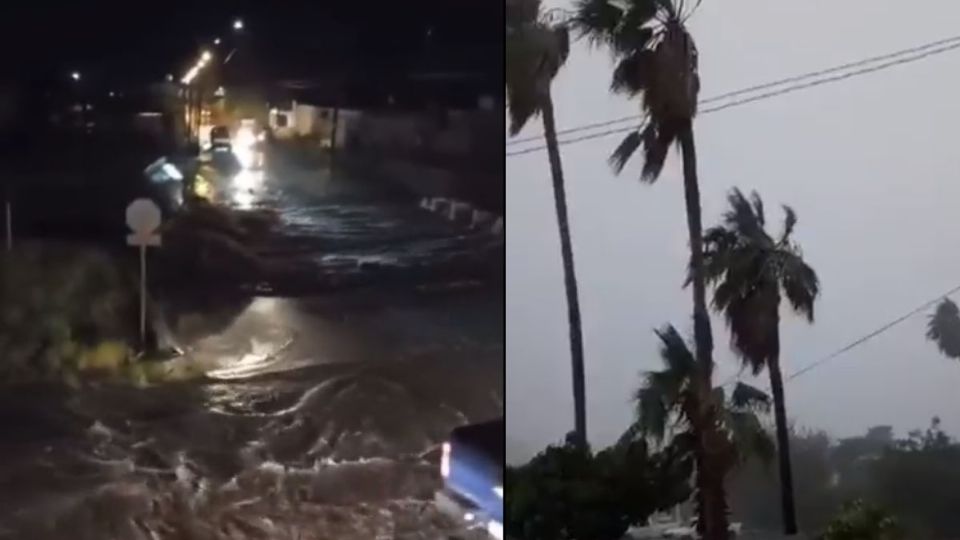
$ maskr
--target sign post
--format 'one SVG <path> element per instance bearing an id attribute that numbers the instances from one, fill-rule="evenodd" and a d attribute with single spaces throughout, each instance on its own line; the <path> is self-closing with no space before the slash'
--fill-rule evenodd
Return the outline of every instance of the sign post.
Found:
<path id="1" fill-rule="evenodd" d="M 151 199 L 141 198 L 133 201 L 126 209 L 126 223 L 133 233 L 127 236 L 128 245 L 139 247 L 140 256 L 140 338 L 142 347 L 146 349 L 146 317 L 147 313 L 146 306 L 147 301 L 146 286 L 147 267 L 146 262 L 146 250 L 148 246 L 161 246 L 161 237 L 156 232 L 161 223 L 161 213 L 159 208 Z"/>

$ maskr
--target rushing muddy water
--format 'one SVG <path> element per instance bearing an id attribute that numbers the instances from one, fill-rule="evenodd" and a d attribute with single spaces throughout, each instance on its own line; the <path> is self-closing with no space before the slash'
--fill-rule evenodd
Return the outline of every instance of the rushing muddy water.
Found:
<path id="1" fill-rule="evenodd" d="M 438 446 L 454 426 L 503 415 L 503 290 L 456 270 L 502 251 L 502 238 L 446 225 L 416 207 L 416 201 L 381 198 L 353 189 L 311 193 L 317 187 L 301 181 L 254 187 L 244 204 L 274 207 L 284 224 L 271 255 L 305 261 L 307 273 L 364 272 L 360 288 L 287 297 L 251 297 L 196 301 L 191 308 L 157 295 L 169 339 L 208 374 L 201 380 L 143 388 L 88 384 L 79 389 L 36 387 L 5 390 L 0 398 L 0 539 L 400 539 L 467 538 L 476 533 L 459 529 L 435 509 L 431 500 L 438 486 Z M 428 278 L 410 286 L 392 286 L 390 268 L 420 268 Z"/>
<path id="2" fill-rule="evenodd" d="M 453 426 L 502 415 L 502 339 L 498 339 L 500 300 L 479 291 L 388 298 L 388 307 L 372 301 L 373 291 L 344 298 L 302 299 L 256 299 L 219 334 L 185 341 L 185 352 L 212 367 L 207 380 L 145 388 L 100 385 L 69 391 L 53 388 L 32 388 L 5 392 L 0 402 L 4 434 L 0 455 L 0 538 L 445 538 L 458 532 L 429 502 L 438 486 L 437 447 Z"/>

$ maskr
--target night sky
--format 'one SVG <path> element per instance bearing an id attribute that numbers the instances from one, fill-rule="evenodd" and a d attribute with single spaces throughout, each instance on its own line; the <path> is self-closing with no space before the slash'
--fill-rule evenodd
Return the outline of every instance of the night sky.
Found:
<path id="1" fill-rule="evenodd" d="M 235 40 L 230 24 L 235 17 L 243 18 L 246 28 L 242 37 L 272 71 L 263 75 L 276 78 L 306 77 L 330 72 L 369 73 L 394 70 L 412 72 L 435 71 L 474 71 L 497 77 L 502 70 L 502 3 L 485 0 L 413 0 L 406 2 L 342 2 L 206 0 L 197 2 L 173 1 L 155 3 L 103 1 L 39 1 L 8 3 L 0 8 L 0 44 L 3 48 L 2 80 L 56 80 L 66 77 L 74 69 L 81 71 L 86 79 L 104 84 L 130 83 L 160 80 L 168 73 L 181 74 L 193 60 L 200 47 L 211 43 L 215 36 Z"/>

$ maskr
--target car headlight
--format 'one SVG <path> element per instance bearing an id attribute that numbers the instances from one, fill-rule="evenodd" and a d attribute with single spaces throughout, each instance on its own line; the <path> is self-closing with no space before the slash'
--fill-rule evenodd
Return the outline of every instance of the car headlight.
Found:
<path id="1" fill-rule="evenodd" d="M 450 473 L 450 462 L 451 446 L 449 442 L 442 443 L 442 452 L 440 464 L 440 470 L 441 476 L 445 479 L 449 477 Z"/>

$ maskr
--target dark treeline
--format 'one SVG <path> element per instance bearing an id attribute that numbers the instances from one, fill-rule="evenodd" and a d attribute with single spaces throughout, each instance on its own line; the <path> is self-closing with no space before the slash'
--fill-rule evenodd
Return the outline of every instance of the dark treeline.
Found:
<path id="1" fill-rule="evenodd" d="M 791 436 L 791 451 L 797 512 L 801 530 L 812 531 L 823 530 L 848 500 L 861 499 L 887 510 L 898 519 L 910 538 L 956 538 L 960 533 L 960 522 L 957 518 L 957 510 L 960 506 L 960 444 L 941 431 L 939 418 L 934 418 L 927 429 L 911 431 L 906 438 L 895 438 L 889 426 L 873 426 L 862 436 L 835 440 L 818 431 L 794 431 Z M 731 509 L 745 527 L 775 531 L 780 525 L 777 470 L 758 462 L 749 462 L 732 476 L 729 486 Z"/>

